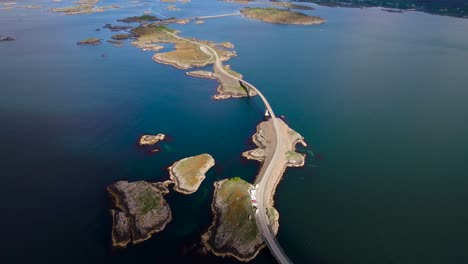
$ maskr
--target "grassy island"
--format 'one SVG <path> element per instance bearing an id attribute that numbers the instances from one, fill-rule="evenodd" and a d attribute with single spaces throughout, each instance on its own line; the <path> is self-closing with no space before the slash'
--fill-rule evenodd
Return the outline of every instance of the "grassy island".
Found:
<path id="1" fill-rule="evenodd" d="M 230 256 L 242 261 L 248 261 L 254 258 L 265 245 L 257 228 L 255 220 L 255 213 L 250 196 L 249 191 L 253 186 L 240 178 L 236 177 L 215 182 L 215 191 L 212 204 L 212 210 L 214 214 L 214 218 L 213 223 L 207 232 L 202 236 L 202 240 L 205 246 L 214 254 L 220 256 Z M 276 213 L 272 213 L 274 217 L 273 221 L 277 220 Z M 276 212 L 273 208 L 272 212 Z"/>
<path id="2" fill-rule="evenodd" d="M 112 238 L 112 242 L 113 246 L 122 248 L 126 247 L 129 242 L 136 244 L 148 239 L 155 233 L 164 229 L 167 223 L 172 220 L 171 211 L 163 196 L 169 192 L 166 187 L 161 183 L 150 183 L 141 181 L 130 183 L 126 181 L 120 181 L 106 188 L 112 199 L 115 209 L 110 210 L 113 219 Z"/>
<path id="3" fill-rule="evenodd" d="M 188 194 L 195 193 L 193 192 L 197 191 L 201 183 L 205 178 L 205 174 L 210 168 L 214 166 L 215 162 L 211 155 L 207 154 L 201 154 L 196 156 L 185 158 L 176 162 L 168 169 L 170 173 L 170 178 L 175 184 L 174 190 L 181 193 Z"/>
<path id="4" fill-rule="evenodd" d="M 293 11 L 281 9 L 273 8 L 252 8 L 246 7 L 241 10 L 242 14 L 249 18 L 258 20 L 269 23 L 278 24 L 308 25 L 321 24 L 326 21 L 322 18 L 313 16 L 309 16 L 305 14 Z"/>

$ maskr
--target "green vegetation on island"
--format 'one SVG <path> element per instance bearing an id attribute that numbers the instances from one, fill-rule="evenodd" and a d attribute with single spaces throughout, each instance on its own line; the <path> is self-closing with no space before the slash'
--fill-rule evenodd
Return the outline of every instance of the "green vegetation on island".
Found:
<path id="1" fill-rule="evenodd" d="M 215 191 L 212 204 L 212 210 L 214 214 L 214 220 L 208 231 L 202 235 L 202 240 L 206 248 L 217 256 L 230 256 L 242 261 L 248 261 L 254 258 L 265 245 L 263 242 L 260 232 L 258 231 L 255 219 L 255 211 L 252 205 L 249 190 L 253 189 L 252 185 L 238 177 L 231 179 L 227 179 L 215 182 Z"/>
<path id="2" fill-rule="evenodd" d="M 241 10 L 242 14 L 249 18 L 258 20 L 269 23 L 278 24 L 308 25 L 321 24 L 326 21 L 322 18 L 314 16 L 309 16 L 305 14 L 293 11 L 283 9 L 271 8 L 252 8 L 246 7 Z"/>
<path id="3" fill-rule="evenodd" d="M 132 22 L 148 22 L 157 21 L 161 20 L 156 17 L 156 16 L 145 14 L 145 15 L 129 17 L 119 20 L 117 21 L 129 23 Z"/>
<path id="4" fill-rule="evenodd" d="M 113 247 L 125 248 L 129 242 L 136 244 L 148 239 L 155 233 L 164 229 L 167 223 L 172 220 L 171 211 L 163 196 L 169 192 L 163 183 L 152 183 L 141 181 L 130 183 L 126 181 L 119 181 L 107 188 L 115 207 L 110 211 L 113 219 L 112 238 Z"/>
<path id="5" fill-rule="evenodd" d="M 297 0 L 304 2 L 310 2 L 325 6 L 338 7 L 354 7 L 358 8 L 367 7 L 377 7 L 392 8 L 390 9 L 385 9 L 385 11 L 394 12 L 397 10 L 409 10 L 425 12 L 432 14 L 450 16 L 468 18 L 468 2 L 465 0 L 384 0 L 386 1 L 378 0 Z"/>
<path id="6" fill-rule="evenodd" d="M 212 156 L 208 154 L 201 154 L 196 156 L 185 158 L 176 162 L 168 169 L 170 173 L 170 177 L 175 185 L 174 190 L 181 193 L 188 194 L 195 193 L 193 192 L 197 191 L 201 183 L 205 178 L 205 174 L 210 168 L 214 166 L 215 162 Z"/>

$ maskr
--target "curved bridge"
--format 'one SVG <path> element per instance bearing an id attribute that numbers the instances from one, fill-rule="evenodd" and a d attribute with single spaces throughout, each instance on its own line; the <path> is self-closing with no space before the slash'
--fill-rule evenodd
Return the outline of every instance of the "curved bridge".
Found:
<path id="1" fill-rule="evenodd" d="M 272 254 L 279 263 L 293 263 L 284 252 L 279 244 L 271 227 L 266 212 L 266 208 L 265 204 L 266 196 L 265 190 L 268 185 L 273 168 L 276 163 L 279 154 L 278 151 L 281 141 L 281 137 L 279 135 L 279 126 L 276 117 L 272 108 L 264 95 L 253 85 L 244 80 L 232 75 L 224 70 L 221 60 L 215 50 L 206 44 L 183 38 L 177 35 L 167 31 L 164 31 L 176 38 L 198 45 L 203 52 L 211 56 L 215 56 L 215 67 L 222 73 L 236 80 L 252 89 L 254 89 L 260 97 L 269 113 L 274 126 L 275 134 L 275 140 L 276 142 L 273 155 L 265 160 L 259 174 L 256 179 L 257 189 L 257 196 L 258 212 L 255 216 L 257 226 L 262 235 L 263 239 L 270 250 Z"/>

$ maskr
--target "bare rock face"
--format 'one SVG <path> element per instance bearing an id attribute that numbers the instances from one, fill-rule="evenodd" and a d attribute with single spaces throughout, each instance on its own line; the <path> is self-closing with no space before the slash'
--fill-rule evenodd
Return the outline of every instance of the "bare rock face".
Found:
<path id="1" fill-rule="evenodd" d="M 155 233 L 162 231 L 165 227 L 172 219 L 171 211 L 163 196 L 169 192 L 163 183 L 150 183 L 141 181 L 130 183 L 126 181 L 120 181 L 110 185 L 107 189 L 113 201 L 115 208 L 110 211 L 113 219 L 112 238 L 113 247 L 125 248 L 129 242 L 136 244 L 148 239 Z"/>
<path id="2" fill-rule="evenodd" d="M 128 216 L 123 212 L 112 209 L 110 210 L 112 217 L 113 221 L 112 236 L 112 242 L 114 247 L 126 247 L 126 246 L 131 240 L 131 225 L 133 224 L 130 217 L 126 217 Z"/>
<path id="3" fill-rule="evenodd" d="M 140 137 L 139 144 L 141 146 L 150 145 L 148 146 L 153 145 L 160 141 L 165 139 L 165 135 L 161 133 L 160 133 L 156 135 L 144 135 Z"/>

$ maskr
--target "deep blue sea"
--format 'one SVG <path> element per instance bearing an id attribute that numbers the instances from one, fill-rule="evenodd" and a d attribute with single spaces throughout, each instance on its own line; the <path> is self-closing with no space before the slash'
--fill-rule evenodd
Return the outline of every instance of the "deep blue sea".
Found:
<path id="1" fill-rule="evenodd" d="M 240 153 L 253 147 L 251 137 L 263 117 L 264 107 L 258 98 L 216 101 L 211 98 L 217 86 L 215 81 L 186 76 L 184 71 L 152 61 L 153 52 L 143 52 L 126 41 L 124 47 L 115 47 L 105 41 L 114 33 L 102 28 L 105 23 L 119 24 L 115 20 L 149 11 L 160 17 L 186 17 L 237 12 L 243 5 L 210 0 L 194 0 L 190 3 L 175 3 L 181 11 L 166 11 L 167 4 L 156 1 L 102 1 L 101 5 L 119 4 L 122 8 L 101 13 L 72 16 L 49 12 L 46 8 L 71 5 L 72 1 L 18 1 L 15 5 L 36 4 L 45 8 L 0 10 L 0 36 L 13 36 L 17 41 L 0 43 L 0 163 L 1 167 L 0 216 L 0 263 L 238 263 L 234 260 L 200 255 L 193 248 L 212 221 L 210 207 L 214 181 L 237 176 L 252 182 L 259 168 L 259 163 L 244 160 Z M 306 167 L 288 169 L 274 199 L 280 214 L 279 241 L 294 263 L 371 264 L 455 264 L 468 263 L 468 136 L 468 20 L 414 12 L 388 13 L 376 8 L 359 9 L 333 8 L 312 5 L 317 9 L 306 13 L 324 17 L 328 23 L 310 27 L 267 24 L 237 16 L 206 20 L 205 24 L 174 25 L 184 36 L 215 41 L 229 41 L 235 44 L 238 56 L 227 63 L 264 92 L 277 115 L 283 115 L 290 126 L 304 136 L 309 146 L 300 150 L 308 154 Z M 180 158 L 208 152 L 217 160 L 198 192 L 189 196 L 173 192 L 167 196 L 174 218 L 165 230 L 144 243 L 121 250 L 112 250 L 110 242 L 111 229 L 110 204 L 105 188 L 117 180 L 139 180 L 162 181 L 168 179 L 167 167 Z M 161 151 L 152 155 L 136 145 L 139 135 L 164 132 L 170 139 L 160 145 Z M 100 46 L 78 46 L 75 42 L 88 37 L 98 37 L 104 40 Z M 274 263 L 270 253 L 264 250 L 252 263 Z"/>

